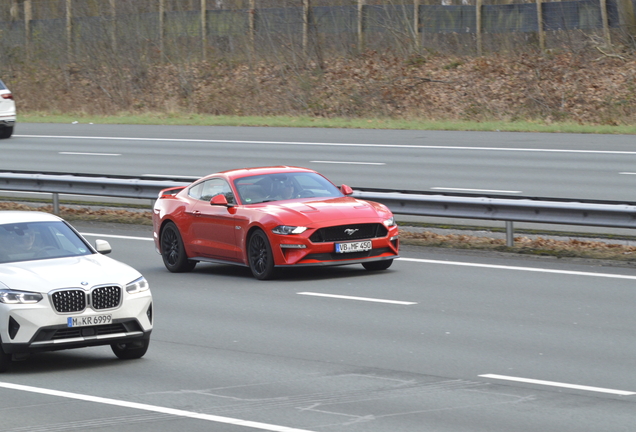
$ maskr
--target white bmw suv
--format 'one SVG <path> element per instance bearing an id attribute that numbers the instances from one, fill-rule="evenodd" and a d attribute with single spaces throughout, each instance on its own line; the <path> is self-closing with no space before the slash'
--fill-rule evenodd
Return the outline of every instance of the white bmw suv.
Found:
<path id="1" fill-rule="evenodd" d="M 0 79 L 0 139 L 8 138 L 12 136 L 16 120 L 16 107 L 12 92 L 8 89 L 4 83 Z"/>
<path id="2" fill-rule="evenodd" d="M 148 283 L 140 273 L 129 266 L 104 256 L 112 250 L 107 241 L 96 240 L 94 248 L 74 228 L 57 216 L 34 211 L 0 211 L 0 372 L 8 370 L 12 360 L 26 357 L 31 353 L 101 345 L 110 345 L 115 355 L 122 359 L 141 358 L 148 349 L 153 323 L 153 305 Z"/>

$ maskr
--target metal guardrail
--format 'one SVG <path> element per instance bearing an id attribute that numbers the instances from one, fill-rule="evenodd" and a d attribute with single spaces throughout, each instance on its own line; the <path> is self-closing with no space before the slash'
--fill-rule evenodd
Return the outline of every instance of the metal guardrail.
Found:
<path id="1" fill-rule="evenodd" d="M 397 215 L 428 216 L 437 217 L 505 221 L 507 244 L 513 246 L 513 222 L 595 226 L 614 228 L 636 228 L 636 203 L 625 203 L 606 201 L 562 200 L 522 197 L 507 198 L 486 196 L 453 195 L 412 191 L 393 191 L 376 189 L 354 188 L 353 197 L 384 203 Z M 85 174 L 39 173 L 20 171 L 22 172 L 0 172 L 0 190 L 9 191 L 51 193 L 53 197 L 54 212 L 59 213 L 59 195 L 63 194 L 123 198 L 133 198 L 154 200 L 162 189 L 189 185 L 195 179 L 188 177 L 147 177 L 109 176 Z"/>

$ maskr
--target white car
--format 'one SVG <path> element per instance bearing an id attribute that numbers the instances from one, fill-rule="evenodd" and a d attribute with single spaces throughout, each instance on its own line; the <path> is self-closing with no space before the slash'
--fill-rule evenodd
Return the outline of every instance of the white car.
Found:
<path id="1" fill-rule="evenodd" d="M 16 121 L 16 107 L 12 92 L 8 89 L 4 83 L 0 79 L 0 139 L 8 138 L 12 135 Z"/>
<path id="2" fill-rule="evenodd" d="M 91 246 L 72 226 L 57 216 L 35 211 L 0 211 L 0 372 L 7 370 L 12 360 L 27 357 L 30 353 L 102 345 L 110 345 L 115 355 L 122 359 L 141 358 L 147 351 L 153 326 L 153 304 L 148 282 L 139 272 L 127 265 L 103 255 L 112 251 L 110 245 L 105 240 L 96 240 L 95 247 Z"/>

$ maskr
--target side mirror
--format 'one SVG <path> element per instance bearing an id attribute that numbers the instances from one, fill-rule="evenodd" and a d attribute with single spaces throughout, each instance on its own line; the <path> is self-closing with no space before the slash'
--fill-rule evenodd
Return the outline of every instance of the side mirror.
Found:
<path id="1" fill-rule="evenodd" d="M 108 241 L 98 239 L 96 240 L 95 241 L 95 247 L 96 251 L 100 253 L 105 255 L 111 253 L 112 249 Z"/>
<path id="2" fill-rule="evenodd" d="M 341 189 L 341 192 L 345 195 L 349 195 L 353 194 L 353 189 L 347 185 L 343 184 L 340 189 Z"/>
<path id="3" fill-rule="evenodd" d="M 215 205 L 228 206 L 228 202 L 226 197 L 222 194 L 218 194 L 211 198 L 210 205 Z"/>

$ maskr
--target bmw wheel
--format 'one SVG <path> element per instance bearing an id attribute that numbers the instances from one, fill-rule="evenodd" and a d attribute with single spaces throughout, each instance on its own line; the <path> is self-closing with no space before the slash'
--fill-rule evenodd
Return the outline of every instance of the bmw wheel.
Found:
<path id="1" fill-rule="evenodd" d="M 120 343 L 111 344 L 111 348 L 114 354 L 120 359 L 126 360 L 129 359 L 137 359 L 143 357 L 147 351 L 149 346 L 149 339 L 144 339 L 140 340 Z"/>
<path id="2" fill-rule="evenodd" d="M 379 271 L 388 269 L 392 264 L 393 260 L 394 259 L 387 259 L 387 260 L 368 262 L 366 262 L 362 264 L 365 269 L 371 271 Z"/>
<path id="3" fill-rule="evenodd" d="M 276 270 L 274 266 L 274 259 L 269 241 L 265 233 L 260 230 L 256 230 L 251 235 L 248 242 L 248 256 L 249 266 L 255 278 L 261 280 L 265 280 L 274 278 L 276 274 Z"/>
<path id="4" fill-rule="evenodd" d="M 189 260 L 185 252 L 185 248 L 180 234 L 178 229 L 174 223 L 168 222 L 161 231 L 161 237 L 160 241 L 161 249 L 161 253 L 165 267 L 171 272 L 184 272 L 191 271 L 196 265 L 196 261 Z"/>
<path id="5" fill-rule="evenodd" d="M 1 347 L 0 350 L 0 372 L 6 372 L 9 368 L 11 364 L 12 360 L 12 356 L 13 355 L 4 353 L 4 352 Z"/>
<path id="6" fill-rule="evenodd" d="M 0 139 L 6 139 L 11 137 L 14 129 L 13 127 L 3 127 L 5 128 L 0 128 Z"/>

